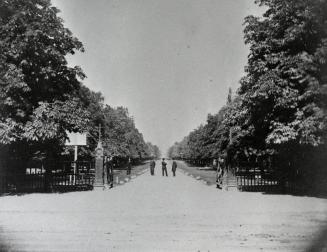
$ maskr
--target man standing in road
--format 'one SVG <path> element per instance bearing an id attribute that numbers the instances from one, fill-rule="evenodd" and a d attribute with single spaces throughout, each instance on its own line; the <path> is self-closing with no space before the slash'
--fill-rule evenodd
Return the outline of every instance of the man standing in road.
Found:
<path id="1" fill-rule="evenodd" d="M 163 177 L 165 173 L 166 176 L 168 176 L 167 171 L 167 163 L 165 162 L 165 158 L 163 158 L 162 161 L 162 175 Z"/>
<path id="2" fill-rule="evenodd" d="M 175 172 L 176 174 L 177 165 L 176 161 L 173 159 L 172 168 L 173 176 L 177 176 L 176 175 Z"/>
<path id="3" fill-rule="evenodd" d="M 152 159 L 150 163 L 150 174 L 153 176 L 154 175 L 155 161 Z"/>

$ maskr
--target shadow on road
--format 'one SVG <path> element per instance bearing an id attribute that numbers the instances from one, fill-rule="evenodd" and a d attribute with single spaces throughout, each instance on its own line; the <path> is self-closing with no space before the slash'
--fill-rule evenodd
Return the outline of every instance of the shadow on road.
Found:
<path id="1" fill-rule="evenodd" d="M 0 251 L 3 252 L 15 251 L 15 250 L 12 245 L 9 245 L 7 241 L 7 238 L 6 240 L 4 236 L 3 238 L 4 231 L 0 226 Z"/>
<path id="2" fill-rule="evenodd" d="M 327 219 L 326 222 L 323 228 L 318 232 L 317 236 L 314 240 L 305 250 L 305 251 L 310 252 L 327 252 Z"/>
<path id="3" fill-rule="evenodd" d="M 12 191 L 14 192 L 9 192 L 0 194 L 0 197 L 11 196 L 21 196 L 35 194 L 52 194 L 56 193 L 58 194 L 62 194 L 80 191 L 88 191 L 93 190 L 93 186 L 85 186 L 81 187 L 75 186 L 71 186 L 66 188 L 61 187 L 60 189 L 54 189 L 49 191 L 39 190 L 32 191 L 18 192 Z M 0 251 L 2 251 L 1 249 Z"/>

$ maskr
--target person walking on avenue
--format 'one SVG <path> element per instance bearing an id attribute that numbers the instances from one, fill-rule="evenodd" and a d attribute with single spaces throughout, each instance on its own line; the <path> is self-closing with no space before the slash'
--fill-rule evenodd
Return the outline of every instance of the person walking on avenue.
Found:
<path id="1" fill-rule="evenodd" d="M 167 171 L 167 163 L 165 162 L 165 158 L 163 158 L 162 161 L 162 175 L 163 177 L 165 173 L 166 176 L 168 176 Z"/>
<path id="2" fill-rule="evenodd" d="M 173 158 L 172 169 L 173 176 L 177 176 L 176 175 L 175 172 L 176 174 L 177 164 L 176 162 Z"/>
<path id="3" fill-rule="evenodd" d="M 129 156 L 127 166 L 127 175 L 130 175 L 131 174 L 131 170 L 132 166 L 131 163 L 131 159 Z"/>
<path id="4" fill-rule="evenodd" d="M 155 161 L 153 160 L 151 160 L 150 165 L 150 174 L 153 176 L 154 175 Z"/>

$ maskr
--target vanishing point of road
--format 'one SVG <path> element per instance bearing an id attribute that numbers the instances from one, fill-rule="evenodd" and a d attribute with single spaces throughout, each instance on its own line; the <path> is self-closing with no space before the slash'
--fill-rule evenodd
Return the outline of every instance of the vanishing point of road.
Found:
<path id="1" fill-rule="evenodd" d="M 30 194 L 19 196 L 0 196 L 0 251 L 20 251 L 24 252 L 47 251 L 190 251 L 196 252 L 231 251 L 323 251 L 327 221 L 327 198 L 299 197 L 287 195 L 266 195 L 258 193 L 225 192 L 218 190 L 213 186 L 209 186 L 181 172 L 177 172 L 177 177 L 161 177 L 161 165 L 157 162 L 155 176 L 150 176 L 149 171 L 122 185 L 109 190 L 101 191 L 75 192 L 59 194 Z"/>

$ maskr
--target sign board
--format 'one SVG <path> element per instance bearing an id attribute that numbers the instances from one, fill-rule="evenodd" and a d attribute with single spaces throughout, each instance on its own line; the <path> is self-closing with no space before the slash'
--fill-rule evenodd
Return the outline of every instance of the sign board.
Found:
<path id="1" fill-rule="evenodd" d="M 71 133 L 67 132 L 68 140 L 67 139 L 65 145 L 72 146 L 83 145 L 87 145 L 86 142 L 86 133 L 80 134 L 82 133 Z"/>

